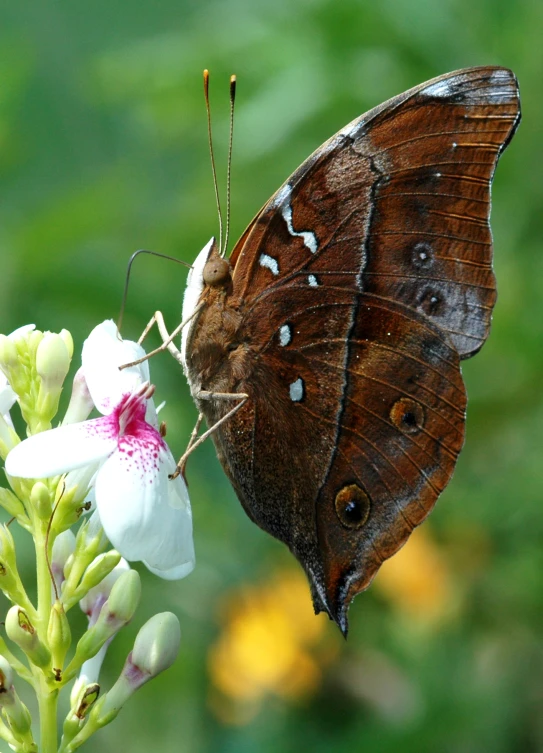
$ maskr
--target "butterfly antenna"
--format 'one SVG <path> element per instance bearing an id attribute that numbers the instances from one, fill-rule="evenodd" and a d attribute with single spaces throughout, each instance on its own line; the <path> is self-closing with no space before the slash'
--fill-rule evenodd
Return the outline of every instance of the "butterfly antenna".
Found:
<path id="1" fill-rule="evenodd" d="M 214 154 L 212 137 L 211 118 L 209 96 L 209 72 L 206 68 L 203 73 L 204 83 L 204 93 L 207 113 L 208 133 L 209 146 L 216 203 L 219 221 L 219 253 L 222 249 L 223 229 L 222 215 L 219 195 L 216 168 Z"/>
<path id="2" fill-rule="evenodd" d="M 140 249 L 133 253 L 128 263 L 126 272 L 124 288 L 119 316 L 117 322 L 117 332 L 120 333 L 121 329 L 127 302 L 130 278 L 133 264 L 136 258 L 141 254 L 145 254 L 168 260 L 185 266 L 192 270 L 191 265 L 184 261 L 167 255 L 145 249 Z"/>
<path id="3" fill-rule="evenodd" d="M 228 243 L 230 225 L 231 203 L 231 172 L 232 156 L 233 138 L 234 116 L 234 110 L 236 90 L 236 76 L 232 75 L 230 79 L 230 117 L 229 140 L 229 144 L 227 166 L 227 195 L 226 218 L 226 227 L 224 249 L 224 254 L 226 254 Z"/>

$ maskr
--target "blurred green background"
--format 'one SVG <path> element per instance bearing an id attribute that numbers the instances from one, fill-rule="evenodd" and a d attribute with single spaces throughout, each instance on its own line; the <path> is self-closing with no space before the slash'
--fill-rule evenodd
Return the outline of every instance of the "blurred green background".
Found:
<path id="1" fill-rule="evenodd" d="M 312 150 L 354 117 L 395 94 L 446 71 L 471 65 L 502 64 L 516 70 L 521 88 L 524 121 L 499 166 L 494 184 L 492 222 L 499 293 L 491 337 L 480 355 L 463 366 L 469 397 L 467 440 L 454 477 L 431 519 L 351 608 L 349 640 L 346 644 L 325 617 L 310 616 L 309 598 L 295 563 L 284 549 L 248 521 L 224 476 L 210 443 L 192 456 L 188 473 L 194 513 L 197 568 L 185 581 L 167 584 L 144 572 L 144 599 L 134 621 L 112 644 L 103 671 L 104 688 L 114 682 L 139 626 L 154 612 L 170 609 L 180 616 L 183 633 L 182 652 L 173 669 L 140 691 L 115 722 L 90 742 L 85 750 L 243 753 L 300 751 L 492 753 L 543 751 L 543 595 L 542 422 L 542 163 L 543 3 L 539 0 L 273 0 L 169 0 L 3 2 L 0 8 L 0 332 L 33 321 L 42 329 L 70 328 L 78 348 L 95 323 L 118 314 L 127 260 L 135 249 L 145 247 L 191 261 L 217 228 L 207 148 L 201 70 L 210 68 L 219 180 L 224 185 L 228 116 L 228 74 L 238 74 L 238 94 L 232 187 L 232 234 L 235 238 L 270 195 Z M 156 259 L 140 258 L 133 275 L 123 333 L 135 340 L 154 311 L 161 308 L 170 326 L 178 321 L 187 271 Z M 152 364 L 174 454 L 181 454 L 196 416 L 182 373 L 174 361 L 163 355 Z M 20 565 L 26 578 L 33 577 L 31 556 Z"/>

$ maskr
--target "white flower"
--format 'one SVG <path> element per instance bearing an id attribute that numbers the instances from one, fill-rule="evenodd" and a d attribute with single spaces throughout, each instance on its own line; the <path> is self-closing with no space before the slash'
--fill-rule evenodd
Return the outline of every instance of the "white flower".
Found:
<path id="1" fill-rule="evenodd" d="M 82 355 L 82 369 L 87 386 L 95 406 L 103 415 L 99 418 L 66 425 L 34 435 L 15 447 L 6 458 L 6 471 L 11 476 L 36 478 L 52 476 L 93 464 L 98 466 L 95 482 L 96 505 L 104 531 L 115 548 L 129 561 L 142 560 L 151 571 L 165 579 L 178 579 L 188 574 L 194 567 L 191 512 L 187 488 L 181 476 L 170 478 L 177 464 L 159 431 L 156 412 L 152 399 L 153 389 L 149 383 L 148 361 L 137 366 L 119 370 L 120 365 L 136 360 L 146 354 L 137 343 L 121 340 L 113 321 L 105 321 L 93 330 L 84 344 Z"/>
<path id="2" fill-rule="evenodd" d="M 16 401 L 16 394 L 10 386 L 7 378 L 1 370 L 0 373 L 0 414 L 8 425 L 12 426 L 11 418 L 9 411 Z"/>

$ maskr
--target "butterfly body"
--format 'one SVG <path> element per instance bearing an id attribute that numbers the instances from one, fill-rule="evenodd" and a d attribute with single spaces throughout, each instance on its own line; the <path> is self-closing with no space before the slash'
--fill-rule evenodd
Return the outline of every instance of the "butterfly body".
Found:
<path id="1" fill-rule="evenodd" d="M 197 257 L 184 303 L 184 319 L 201 305 L 183 336 L 182 352 L 192 394 L 210 427 L 230 413 L 236 395 L 244 396 L 242 405 L 213 434 L 218 456 L 248 515 L 265 530 L 286 543 L 307 571 L 316 611 L 326 611 L 346 633 L 348 606 L 354 595 L 368 586 L 383 560 L 392 555 L 428 513 L 451 476 L 463 442 L 466 399 L 459 363 L 480 348 L 488 333 L 495 292 L 489 223 L 490 183 L 497 160 L 519 120 L 518 90 L 513 74 L 497 67 L 457 71 L 416 88 L 360 117 L 323 145 L 298 169 L 255 218 L 227 261 L 219 256 L 213 241 Z"/>

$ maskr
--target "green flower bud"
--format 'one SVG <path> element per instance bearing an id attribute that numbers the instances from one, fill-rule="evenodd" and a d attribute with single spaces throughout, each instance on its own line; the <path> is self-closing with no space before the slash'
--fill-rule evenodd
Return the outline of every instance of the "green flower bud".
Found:
<path id="1" fill-rule="evenodd" d="M 0 655 L 0 695 L 6 692 L 8 692 L 13 684 L 13 672 L 11 666 L 7 660 L 3 655 Z"/>
<path id="2" fill-rule="evenodd" d="M 13 673 L 9 664 L 5 658 L 0 655 L 0 705 L 9 723 L 10 730 L 18 741 L 31 745 L 33 744 L 31 733 L 31 717 L 27 708 L 20 700 L 13 685 Z"/>
<path id="3" fill-rule="evenodd" d="M 77 645 L 75 654 L 65 672 L 65 677 L 70 678 L 74 676 L 80 666 L 86 661 L 96 655 L 105 642 L 116 634 L 118 630 L 130 621 L 139 603 L 141 592 L 141 583 L 139 574 L 133 570 L 128 570 L 121 574 L 113 586 L 109 597 L 102 607 L 96 623 L 82 636 Z"/>
<path id="4" fill-rule="evenodd" d="M 20 647 L 34 665 L 43 668 L 49 665 L 51 660 L 51 655 L 47 647 L 42 644 L 35 629 L 26 612 L 21 607 L 14 605 L 8 612 L 6 616 L 5 625 L 6 632 L 9 638 Z"/>
<path id="5" fill-rule="evenodd" d="M 155 615 L 148 620 L 140 630 L 136 638 L 131 656 L 131 663 L 150 679 L 170 667 L 176 659 L 179 649 L 181 636 L 179 620 L 172 612 L 163 612 Z"/>
<path id="6" fill-rule="evenodd" d="M 133 650 L 128 656 L 120 676 L 112 688 L 93 709 L 89 721 L 99 727 L 103 726 L 113 720 L 131 695 L 145 683 L 172 665 L 178 653 L 180 642 L 180 627 L 178 619 L 173 613 L 165 612 L 154 616 L 141 628 L 136 639 Z"/>
<path id="7" fill-rule="evenodd" d="M 119 563 L 121 559 L 121 555 L 115 550 L 109 550 L 111 551 L 100 554 L 89 566 L 84 574 L 80 585 L 77 590 L 78 601 L 92 588 L 93 588 L 103 581 L 113 570 Z"/>
<path id="8" fill-rule="evenodd" d="M 15 548 L 15 544 L 9 528 L 5 525 L 0 525 L 0 588 L 10 600 L 29 609 L 33 615 L 35 612 L 28 599 L 19 575 L 16 562 Z"/>
<path id="9" fill-rule="evenodd" d="M 26 520 L 27 518 L 24 506 L 17 496 L 10 490 L 4 488 L 0 488 L 0 506 L 2 506 L 10 516 Z"/>
<path id="10" fill-rule="evenodd" d="M 85 718 L 90 710 L 97 700 L 100 692 L 100 685 L 96 682 L 85 687 L 80 700 L 74 712 L 75 716 L 81 720 Z"/>
<path id="11" fill-rule="evenodd" d="M 48 487 L 43 482 L 39 481 L 33 485 L 30 495 L 30 500 L 40 519 L 47 520 L 51 517 L 52 509 L 52 504 L 51 495 Z"/>
<path id="12" fill-rule="evenodd" d="M 47 633 L 47 639 L 52 655 L 53 670 L 58 681 L 61 679 L 61 672 L 67 652 L 71 644 L 71 632 L 64 608 L 61 602 L 57 600 L 52 606 Z"/>
<path id="13" fill-rule="evenodd" d="M 108 614 L 104 616 L 107 621 L 118 621 L 120 626 L 127 623 L 132 617 L 139 603 L 141 594 L 141 580 L 138 572 L 134 570 L 128 570 L 122 574 L 114 584 L 109 597 L 102 611 L 107 607 Z M 100 614 L 99 622 L 102 617 L 102 613 Z"/>
<path id="14" fill-rule="evenodd" d="M 83 521 L 77 533 L 75 544 L 75 548 L 69 569 L 66 573 L 66 581 L 64 587 L 63 600 L 69 607 L 73 606 L 75 592 L 85 571 L 99 553 L 105 549 L 108 543 L 102 528 L 98 515 L 94 513 L 88 518 Z"/>

